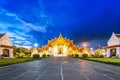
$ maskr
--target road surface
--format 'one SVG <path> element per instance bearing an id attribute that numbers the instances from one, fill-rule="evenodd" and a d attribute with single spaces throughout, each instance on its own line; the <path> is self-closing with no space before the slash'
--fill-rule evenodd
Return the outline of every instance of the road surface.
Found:
<path id="1" fill-rule="evenodd" d="M 120 67 L 112 65 L 101 63 L 89 61 L 77 59 L 75 58 L 48 58 L 44 59 L 33 61 L 21 63 L 13 65 L 6 66 L 4 67 L 0 67 L 0 80 L 120 80 Z"/>

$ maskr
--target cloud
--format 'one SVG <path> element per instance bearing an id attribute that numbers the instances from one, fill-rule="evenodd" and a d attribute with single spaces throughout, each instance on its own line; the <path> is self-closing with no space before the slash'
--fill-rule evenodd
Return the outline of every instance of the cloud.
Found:
<path id="1" fill-rule="evenodd" d="M 25 46 L 31 44 L 29 45 L 33 45 L 30 43 L 38 43 L 39 45 L 43 45 L 47 43 L 47 40 L 58 36 L 60 32 L 66 37 L 70 39 L 74 40 L 74 43 L 79 44 L 86 41 L 89 42 L 93 43 L 94 46 L 98 41 L 99 43 L 98 39 L 104 42 L 106 41 L 103 39 L 108 39 L 112 32 L 113 31 L 117 33 L 119 33 L 120 27 L 120 9 L 119 0 L 117 1 L 108 1 L 110 0 L 104 1 L 91 1 L 71 0 L 61 0 L 52 0 L 54 1 L 48 0 L 26 0 L 22 1 L 22 0 L 11 1 L 3 0 L 0 4 L 1 4 L 0 13 L 0 32 L 2 31 L 6 32 L 7 31 L 10 35 L 13 42 L 16 41 L 16 43 L 20 42 L 25 44 Z M 14 33 L 12 34 L 9 33 Z"/>
<path id="2" fill-rule="evenodd" d="M 16 14 L 8 12 L 8 11 L 2 8 L 0 8 L 0 14 L 1 14 L 5 16 L 5 15 L 9 17 L 13 17 L 11 18 L 15 21 L 16 19 L 16 23 L 14 21 L 15 25 L 17 23 L 17 26 L 21 26 L 19 28 L 23 28 L 23 31 L 26 27 L 27 29 L 28 30 L 33 30 L 45 33 L 47 30 L 46 31 L 46 26 L 43 26 L 35 25 L 31 23 L 29 23 L 19 18 Z M 6 27 L 9 27 L 11 25 L 13 26 L 13 24 L 9 24 L 10 23 L 6 22 L 8 24 L 10 25 Z M 2 24 L 1 22 L 0 26 L 4 26 L 6 24 Z M 23 26 L 24 27 L 22 27 L 22 26 Z"/>
<path id="3" fill-rule="evenodd" d="M 28 27 L 36 31 L 45 33 L 46 31 L 46 27 L 44 26 L 37 26 L 33 24 L 29 23 L 28 23 L 17 17 L 16 16 L 16 20 L 21 21 L 19 22 L 23 23 L 23 25 L 27 28 Z"/>
<path id="4" fill-rule="evenodd" d="M 8 34 L 11 39 L 13 43 L 13 44 L 17 46 L 18 44 L 23 43 L 25 47 L 26 46 L 30 46 L 31 45 L 32 47 L 32 41 L 33 43 L 35 39 L 33 38 L 34 34 L 28 34 L 28 32 L 35 31 L 43 33 L 47 33 L 45 32 L 47 31 L 45 26 L 41 26 L 32 24 L 33 23 L 28 23 L 25 21 L 19 18 L 16 14 L 8 12 L 8 11 L 2 8 L 0 8 L 0 17 L 1 15 L 0 22 L 0 32 L 3 33 L 8 32 Z"/>

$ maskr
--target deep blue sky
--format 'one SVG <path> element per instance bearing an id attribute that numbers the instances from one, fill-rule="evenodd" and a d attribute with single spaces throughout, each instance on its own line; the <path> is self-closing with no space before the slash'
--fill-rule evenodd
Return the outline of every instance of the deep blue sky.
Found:
<path id="1" fill-rule="evenodd" d="M 58 36 L 62 32 L 63 36 L 75 41 L 74 42 L 75 44 L 81 46 L 79 45 L 83 42 L 87 42 L 89 45 L 89 47 L 96 47 L 97 43 L 101 43 L 103 47 L 104 45 L 105 47 L 107 41 L 113 32 L 118 33 L 120 33 L 120 0 L 0 0 L 0 33 L 8 32 L 9 35 L 14 45 L 19 45 L 17 44 L 21 43 L 25 46 L 32 46 L 35 44 L 33 43 L 38 43 L 39 47 L 46 44 L 48 40 Z"/>

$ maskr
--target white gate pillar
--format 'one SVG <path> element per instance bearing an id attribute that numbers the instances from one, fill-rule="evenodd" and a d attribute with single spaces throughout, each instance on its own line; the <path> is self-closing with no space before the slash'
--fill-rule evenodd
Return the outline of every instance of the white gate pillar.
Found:
<path id="1" fill-rule="evenodd" d="M 120 47 L 117 47 L 116 50 L 116 57 L 120 58 Z"/>
<path id="2" fill-rule="evenodd" d="M 9 57 L 12 58 L 13 58 L 13 49 L 9 49 Z"/>
<path id="3" fill-rule="evenodd" d="M 3 55 L 3 50 L 4 49 L 0 48 L 0 59 L 1 57 L 2 53 Z"/>
<path id="4" fill-rule="evenodd" d="M 110 49 L 111 48 L 107 49 L 107 57 L 110 57 Z"/>

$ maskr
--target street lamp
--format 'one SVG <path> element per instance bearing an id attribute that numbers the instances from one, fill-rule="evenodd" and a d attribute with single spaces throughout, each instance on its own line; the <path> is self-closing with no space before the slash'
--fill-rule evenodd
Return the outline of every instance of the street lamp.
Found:
<path id="1" fill-rule="evenodd" d="M 87 44 L 85 43 L 84 42 L 83 47 L 87 47 Z"/>
<path id="2" fill-rule="evenodd" d="M 37 47 L 39 45 L 36 43 L 35 42 L 34 47 Z"/>
<path id="3" fill-rule="evenodd" d="M 35 48 L 35 52 L 37 52 L 37 50 L 38 44 L 36 42 L 34 45 Z"/>
<path id="4" fill-rule="evenodd" d="M 23 44 L 19 44 L 20 52 L 20 56 L 18 57 L 22 57 L 23 56 L 22 53 L 22 48 Z"/>
<path id="5" fill-rule="evenodd" d="M 91 51 L 93 51 L 93 48 L 90 48 Z"/>

